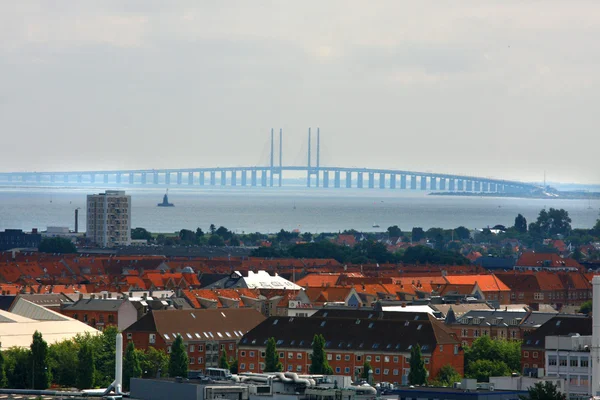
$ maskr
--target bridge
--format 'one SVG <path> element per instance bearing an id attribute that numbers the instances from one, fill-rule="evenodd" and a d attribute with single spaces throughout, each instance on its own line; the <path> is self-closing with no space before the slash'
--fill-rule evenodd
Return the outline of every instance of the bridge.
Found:
<path id="1" fill-rule="evenodd" d="M 282 129 L 279 133 L 279 143 L 278 162 L 275 164 L 274 133 L 271 129 L 271 145 L 269 166 L 261 166 L 200 168 L 113 170 L 35 172 L 0 172 L 0 185 L 16 185 L 39 186 L 68 184 L 89 185 L 109 185 L 113 187 L 130 187 L 150 185 L 185 186 L 190 187 L 220 186 L 243 187 L 284 187 L 284 172 L 300 172 L 305 174 L 306 187 L 339 188 L 354 188 L 416 190 L 485 193 L 528 193 L 542 189 L 541 185 L 519 181 L 441 173 L 411 171 L 407 170 L 326 166 L 320 165 L 320 129 L 316 133 L 316 159 L 313 163 L 312 148 L 312 136 L 310 128 L 308 134 L 308 146 L 307 165 L 302 166 L 283 165 Z"/>

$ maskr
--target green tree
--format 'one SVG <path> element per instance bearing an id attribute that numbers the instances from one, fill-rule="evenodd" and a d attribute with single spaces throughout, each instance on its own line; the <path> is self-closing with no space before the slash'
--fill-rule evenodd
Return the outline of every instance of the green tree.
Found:
<path id="1" fill-rule="evenodd" d="M 525 217 L 521 214 L 519 213 L 515 219 L 514 226 L 515 230 L 520 233 L 526 233 L 527 231 L 527 221 Z"/>
<path id="2" fill-rule="evenodd" d="M 77 253 L 77 249 L 70 239 L 58 237 L 52 238 L 43 238 L 38 247 L 38 251 L 44 253 L 60 253 L 64 254 L 71 253 Z"/>
<path id="3" fill-rule="evenodd" d="M 544 237 L 548 237 L 560 234 L 566 236 L 571 232 L 571 219 L 569 216 L 567 211 L 563 209 L 557 209 L 551 208 L 547 211 L 544 209 L 540 211 L 539 215 L 536 221 L 533 225 L 530 225 L 530 231 L 532 227 L 534 231 Z"/>
<path id="4" fill-rule="evenodd" d="M 373 369 L 371 365 L 368 361 L 365 361 L 363 365 L 363 369 L 360 377 L 366 380 L 370 379 L 370 375 L 369 371 L 372 371 Z"/>
<path id="5" fill-rule="evenodd" d="M 94 384 L 102 387 L 106 387 L 111 384 L 114 379 L 115 363 L 115 358 L 116 338 L 118 331 L 117 327 L 110 326 L 103 329 L 102 334 L 93 338 L 95 365 L 96 372 Z"/>
<path id="6" fill-rule="evenodd" d="M 228 362 L 228 358 L 225 349 L 223 349 L 219 360 L 219 368 L 225 369 L 229 370 L 230 366 Z"/>
<path id="7" fill-rule="evenodd" d="M 455 238 L 461 240 L 466 240 L 470 239 L 470 230 L 463 226 L 460 226 L 455 229 L 454 230 Z"/>
<path id="8" fill-rule="evenodd" d="M 133 342 L 129 342 L 126 348 L 125 354 L 123 360 L 123 386 L 125 390 L 129 390 L 130 386 L 130 382 L 131 378 L 138 378 L 142 376 L 142 371 L 139 356 L 135 349 L 135 346 Z"/>
<path id="9" fill-rule="evenodd" d="M 511 371 L 505 362 L 501 361 L 484 359 L 480 359 L 473 362 L 469 364 L 466 375 L 467 377 L 477 379 L 478 382 L 488 382 L 490 376 L 509 376 L 511 373 Z"/>
<path id="10" fill-rule="evenodd" d="M 239 360 L 235 359 L 231 362 L 230 367 L 230 372 L 233 374 L 237 374 L 238 372 L 238 361 Z"/>
<path id="11" fill-rule="evenodd" d="M 5 369 L 8 387 L 18 389 L 25 389 L 30 387 L 31 381 L 31 352 L 29 349 L 14 347 L 4 351 L 5 363 Z"/>
<path id="12" fill-rule="evenodd" d="M 558 391 L 558 387 L 551 382 L 547 381 L 543 383 L 538 382 L 528 389 L 528 395 L 519 395 L 520 400 L 568 400 L 565 394 Z"/>
<path id="13" fill-rule="evenodd" d="M 33 340 L 30 347 L 31 351 L 31 358 L 33 375 L 32 376 L 32 388 L 38 390 L 46 390 L 50 385 L 50 376 L 48 368 L 48 345 L 44 340 L 41 333 L 36 330 L 33 335 Z"/>
<path id="14" fill-rule="evenodd" d="M 168 372 L 169 361 L 169 357 L 163 350 L 159 350 L 153 347 L 148 347 L 147 352 L 141 352 L 140 357 L 140 362 L 143 372 L 143 376 L 146 378 L 156 378 L 160 376 L 166 375 Z"/>
<path id="15" fill-rule="evenodd" d="M 412 346 L 411 350 L 410 363 L 410 369 L 408 377 L 409 383 L 412 385 L 422 385 L 426 383 L 427 379 L 427 371 L 425 367 L 424 362 L 421 351 L 421 346 L 418 344 Z"/>
<path id="16" fill-rule="evenodd" d="M 131 229 L 131 239 L 138 240 L 144 240 L 151 241 L 152 239 L 152 234 L 144 228 L 139 227 L 135 227 L 137 228 Z"/>
<path id="17" fill-rule="evenodd" d="M 275 338 L 270 337 L 267 342 L 265 354 L 265 367 L 264 372 L 279 372 L 283 370 L 283 366 L 279 359 L 279 356 L 277 351 Z"/>
<path id="18" fill-rule="evenodd" d="M 312 349 L 311 365 L 308 371 L 312 374 L 318 374 L 329 375 L 333 374 L 333 369 L 328 363 L 326 358 L 325 347 L 325 340 L 322 334 L 315 334 L 313 338 Z"/>
<path id="19" fill-rule="evenodd" d="M 205 234 L 201 228 L 199 227 L 197 227 L 195 234 L 196 238 L 199 239 L 199 238 L 204 236 Z"/>
<path id="20" fill-rule="evenodd" d="M 187 229 L 181 229 L 178 235 L 181 242 L 181 243 L 190 244 L 194 244 L 197 242 L 197 238 L 196 234 L 192 231 Z"/>
<path id="21" fill-rule="evenodd" d="M 485 335 L 474 340 L 473 345 L 465 347 L 465 370 L 469 370 L 470 364 L 480 360 L 486 360 L 494 362 L 503 362 L 507 367 L 509 371 L 520 371 L 521 346 L 521 342 L 517 341 L 501 339 L 496 339 L 492 340 L 489 336 Z"/>
<path id="22" fill-rule="evenodd" d="M 441 367 L 436 378 L 438 382 L 445 386 L 450 386 L 456 382 L 460 382 L 462 378 L 460 374 L 449 364 Z"/>
<path id="23" fill-rule="evenodd" d="M 580 313 L 588 315 L 592 312 L 593 304 L 592 305 L 592 300 L 589 300 L 581 304 L 580 309 L 577 311 Z"/>
<path id="24" fill-rule="evenodd" d="M 211 224 L 209 228 L 210 234 L 213 235 L 214 235 L 216 230 L 216 226 L 213 224 Z"/>
<path id="25" fill-rule="evenodd" d="M 79 389 L 89 389 L 94 387 L 96 371 L 94 351 L 88 342 L 84 342 L 79 349 L 78 356 L 78 363 L 76 384 Z"/>
<path id="26" fill-rule="evenodd" d="M 187 378 L 188 370 L 188 358 L 181 334 L 177 336 L 171 347 L 170 359 L 169 364 L 169 377 L 182 377 Z"/>
<path id="27" fill-rule="evenodd" d="M 54 383 L 62 387 L 75 387 L 77 383 L 78 363 L 78 344 L 73 340 L 64 340 L 50 345 L 48 349 L 49 364 L 53 382 Z"/>
<path id="28" fill-rule="evenodd" d="M 425 234 L 424 230 L 420 227 L 413 227 L 411 236 L 413 242 L 418 242 L 423 239 L 425 238 Z"/>
<path id="29" fill-rule="evenodd" d="M 402 232 L 400 228 L 396 225 L 395 225 L 387 228 L 387 230 L 389 237 L 400 237 L 402 236 Z"/>
<path id="30" fill-rule="evenodd" d="M 210 236 L 210 237 L 208 240 L 208 245 L 213 246 L 221 247 L 225 245 L 225 243 L 222 237 L 218 235 L 214 234 Z"/>
<path id="31" fill-rule="evenodd" d="M 7 380 L 5 370 L 5 360 L 4 356 L 2 352 L 0 352 L 0 388 L 6 388 L 7 384 Z"/>

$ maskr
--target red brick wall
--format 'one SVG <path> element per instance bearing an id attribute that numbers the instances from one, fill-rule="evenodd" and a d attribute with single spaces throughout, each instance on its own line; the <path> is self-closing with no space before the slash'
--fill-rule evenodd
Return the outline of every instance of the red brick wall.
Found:
<path id="1" fill-rule="evenodd" d="M 64 309 L 60 311 L 62 314 L 86 323 L 96 329 L 101 330 L 108 326 L 117 326 L 118 322 L 118 314 L 116 311 L 112 312 L 100 311 L 77 311 Z M 109 317 L 112 316 L 112 322 L 109 322 Z M 87 321 L 85 321 L 85 316 L 87 316 Z"/>
<path id="2" fill-rule="evenodd" d="M 536 349 L 535 350 L 529 349 L 522 349 L 521 352 L 522 355 L 521 360 L 521 373 L 526 368 L 534 368 L 534 365 L 537 365 L 537 368 L 545 368 L 545 351 Z"/>

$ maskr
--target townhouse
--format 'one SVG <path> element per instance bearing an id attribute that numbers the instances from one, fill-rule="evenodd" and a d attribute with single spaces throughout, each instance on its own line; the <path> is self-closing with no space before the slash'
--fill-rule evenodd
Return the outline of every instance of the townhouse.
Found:
<path id="1" fill-rule="evenodd" d="M 265 320 L 264 316 L 256 310 L 251 308 L 224 308 L 222 309 L 188 309 L 151 311 L 123 331 L 125 345 L 129 342 L 133 342 L 136 348 L 145 349 L 152 347 L 170 353 L 172 345 L 178 335 L 182 337 L 187 351 L 190 371 L 202 372 L 209 367 L 217 367 L 222 351 L 225 351 L 229 360 L 237 359 L 237 348 L 239 340 L 250 330 Z"/>
<path id="2" fill-rule="evenodd" d="M 335 374 L 359 377 L 362 372 L 365 362 L 369 362 L 372 368 L 374 380 L 401 383 L 406 383 L 410 368 L 409 361 L 412 346 L 420 344 L 425 365 L 432 379 L 436 377 L 441 367 L 451 365 L 462 375 L 464 368 L 463 350 L 456 335 L 430 314 L 424 313 L 339 309 L 322 309 L 311 317 L 270 317 L 246 334 L 240 341 L 238 354 L 239 372 L 262 372 L 265 365 L 265 353 L 267 340 L 271 337 L 275 338 L 278 352 L 285 371 L 308 373 L 310 369 L 313 338 L 315 334 L 322 334 L 326 340 L 325 347 L 327 359 Z"/>

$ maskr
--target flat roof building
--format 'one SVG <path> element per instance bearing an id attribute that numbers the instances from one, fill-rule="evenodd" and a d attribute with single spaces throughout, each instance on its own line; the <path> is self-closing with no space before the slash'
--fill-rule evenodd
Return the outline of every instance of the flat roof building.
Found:
<path id="1" fill-rule="evenodd" d="M 131 244 L 131 196 L 125 194 L 125 191 L 106 190 L 106 192 L 87 196 L 87 238 L 97 245 L 103 247 L 127 246 Z"/>

